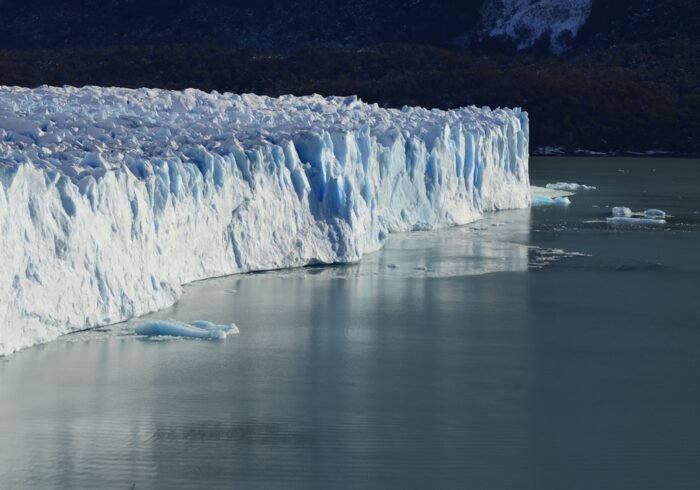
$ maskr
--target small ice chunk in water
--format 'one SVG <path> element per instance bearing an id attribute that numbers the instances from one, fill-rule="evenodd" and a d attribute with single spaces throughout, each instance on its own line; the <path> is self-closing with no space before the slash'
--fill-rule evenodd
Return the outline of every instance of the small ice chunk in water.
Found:
<path id="1" fill-rule="evenodd" d="M 667 215 L 665 214 L 667 213 L 662 210 L 656 209 L 648 209 L 643 212 L 645 218 L 656 219 L 665 219 Z"/>
<path id="2" fill-rule="evenodd" d="M 612 218 L 607 218 L 608 223 L 616 225 L 661 225 L 666 223 L 665 219 L 667 215 L 664 211 L 657 209 L 648 209 L 642 213 L 634 212 L 629 208 L 625 207 L 614 207 L 612 211 Z"/>
<path id="3" fill-rule="evenodd" d="M 135 332 L 139 335 L 150 336 L 166 336 L 220 340 L 225 339 L 228 334 L 236 334 L 240 332 L 235 324 L 227 325 L 219 325 L 206 321 L 200 320 L 187 323 L 171 320 L 157 320 L 141 323 L 135 328 Z"/>
<path id="4" fill-rule="evenodd" d="M 637 226 L 646 225 L 662 225 L 666 223 L 666 221 L 662 219 L 653 219 L 633 217 L 614 217 L 612 218 L 607 218 L 608 223 L 615 225 L 639 225 Z"/>
<path id="5" fill-rule="evenodd" d="M 570 206 L 571 202 L 568 197 L 552 197 L 540 195 L 534 195 L 531 202 L 531 206 L 535 207 L 544 206 Z"/>
<path id="6" fill-rule="evenodd" d="M 215 324 L 211 322 L 202 320 L 197 320 L 195 321 L 191 321 L 188 325 L 206 330 L 212 331 L 219 330 L 224 331 L 230 334 L 235 334 L 239 333 L 238 327 L 234 324 L 225 325 L 221 325 Z"/>
<path id="7" fill-rule="evenodd" d="M 596 190 L 596 186 L 590 186 L 582 184 L 561 182 L 551 184 L 547 184 L 546 187 L 547 189 L 564 191 L 573 192 L 581 191 Z"/>
<path id="8" fill-rule="evenodd" d="M 632 212 L 630 208 L 626 207 L 614 207 L 612 211 L 612 212 L 613 217 L 628 217 L 632 216 Z"/>

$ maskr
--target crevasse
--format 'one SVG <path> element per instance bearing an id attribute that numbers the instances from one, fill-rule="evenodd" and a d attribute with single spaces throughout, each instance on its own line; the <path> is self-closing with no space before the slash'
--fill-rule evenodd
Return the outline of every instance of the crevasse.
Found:
<path id="1" fill-rule="evenodd" d="M 32 89 L 0 86 L 0 356 L 75 330 L 124 320 L 172 305 L 185 283 L 214 276 L 319 263 L 352 262 L 381 247 L 389 233 L 462 224 L 478 219 L 485 212 L 529 205 L 527 114 L 517 109 L 464 108 L 448 111 L 417 108 L 383 109 L 351 97 L 279 97 L 142 89 L 43 87 Z"/>

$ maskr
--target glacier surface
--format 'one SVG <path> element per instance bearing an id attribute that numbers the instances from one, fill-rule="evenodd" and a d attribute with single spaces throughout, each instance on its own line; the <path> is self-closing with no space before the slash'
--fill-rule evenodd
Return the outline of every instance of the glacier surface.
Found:
<path id="1" fill-rule="evenodd" d="M 276 97 L 146 89 L 43 87 L 37 89 L 0 86 L 0 355 L 78 330 L 125 320 L 169 306 L 180 296 L 181 285 L 201 279 L 256 270 L 357 261 L 366 253 L 378 250 L 389 233 L 469 223 L 489 211 L 530 205 L 528 170 L 528 118 L 520 109 L 465 108 L 447 111 L 418 108 L 384 109 L 350 97 Z"/>

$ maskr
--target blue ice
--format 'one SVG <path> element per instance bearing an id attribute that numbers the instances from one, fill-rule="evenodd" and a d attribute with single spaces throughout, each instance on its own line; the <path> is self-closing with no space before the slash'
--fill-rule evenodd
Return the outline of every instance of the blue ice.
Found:
<path id="1" fill-rule="evenodd" d="M 235 334 L 239 332 L 236 324 L 226 325 L 219 325 L 206 321 L 200 320 L 187 323 L 171 320 L 157 320 L 141 323 L 135 328 L 135 332 L 139 335 L 150 336 L 165 336 L 219 340 L 225 339 L 228 334 Z"/>
<path id="2" fill-rule="evenodd" d="M 552 197 L 541 195 L 534 195 L 532 198 L 531 206 L 535 207 L 542 206 L 570 206 L 571 202 L 568 197 Z"/>

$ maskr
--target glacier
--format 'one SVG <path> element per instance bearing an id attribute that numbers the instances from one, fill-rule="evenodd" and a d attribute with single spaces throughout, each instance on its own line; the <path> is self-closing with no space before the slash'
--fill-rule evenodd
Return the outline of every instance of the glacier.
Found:
<path id="1" fill-rule="evenodd" d="M 364 254 L 378 250 L 391 233 L 466 224 L 494 210 L 527 207 L 530 202 L 528 167 L 529 117 L 519 109 L 464 108 L 447 111 L 410 107 L 389 110 L 351 97 L 293 96 L 272 97 L 186 90 L 54 87 L 44 86 L 34 89 L 0 86 L 0 356 L 71 332 L 122 321 L 172 305 L 182 292 L 182 285 L 202 279 L 257 270 L 358 261 Z"/>

